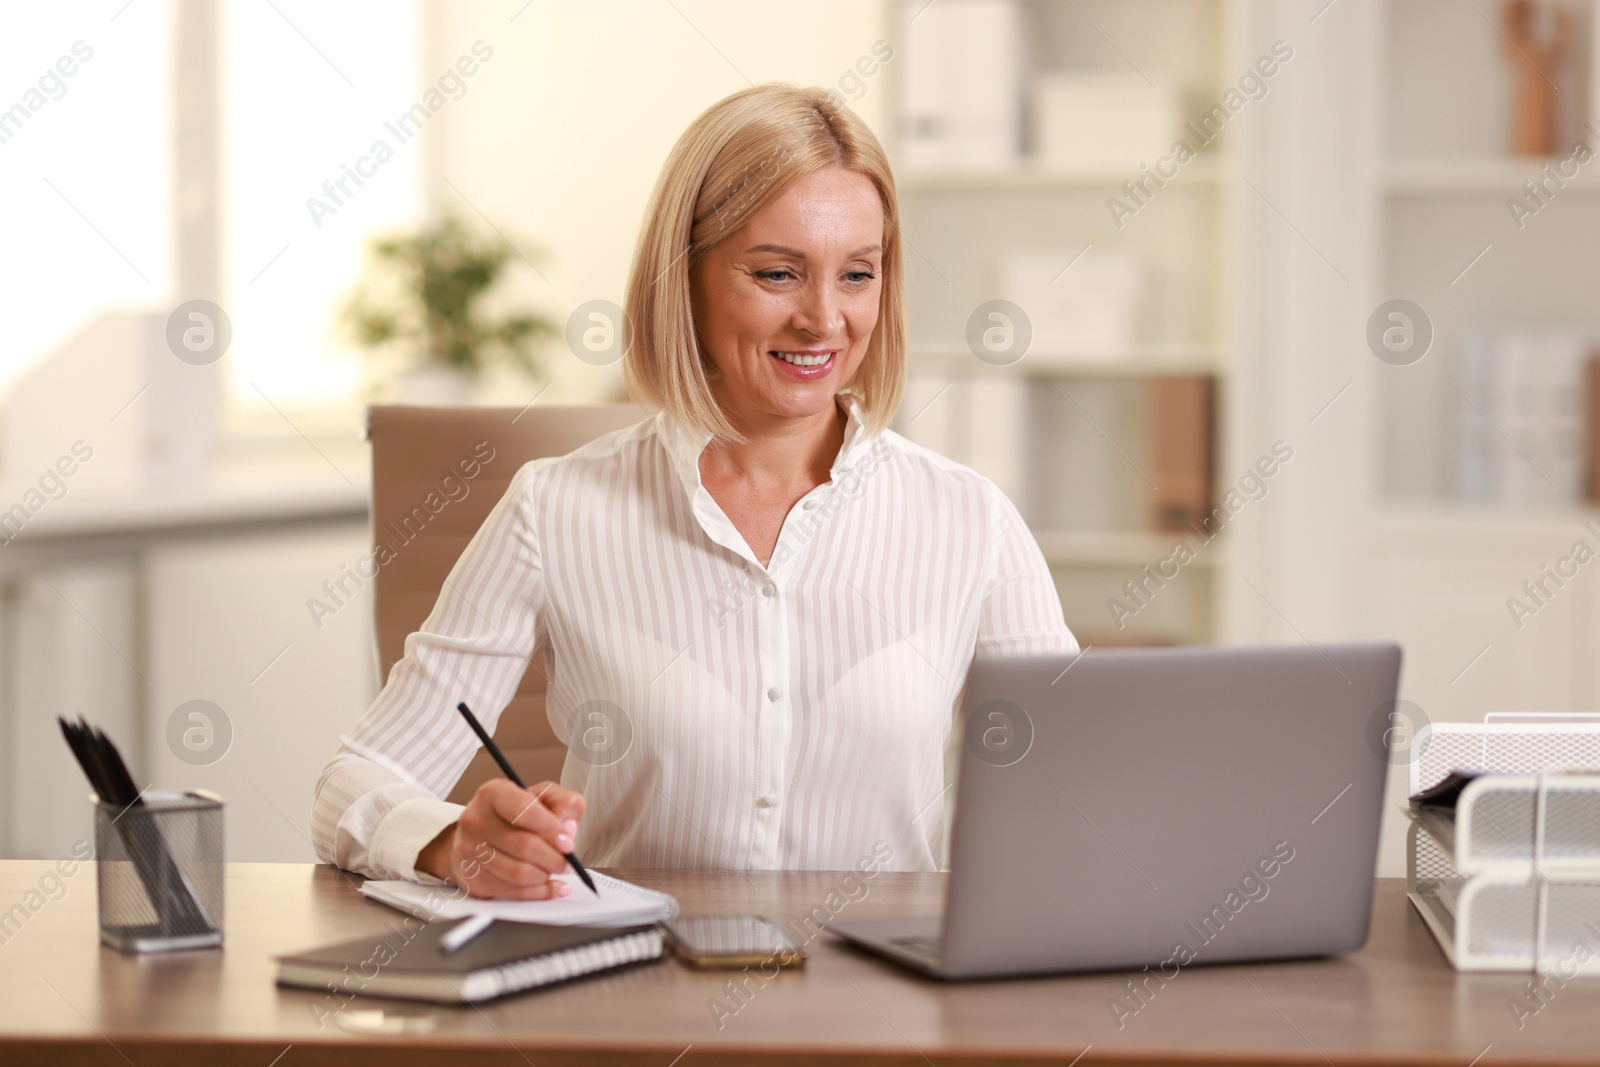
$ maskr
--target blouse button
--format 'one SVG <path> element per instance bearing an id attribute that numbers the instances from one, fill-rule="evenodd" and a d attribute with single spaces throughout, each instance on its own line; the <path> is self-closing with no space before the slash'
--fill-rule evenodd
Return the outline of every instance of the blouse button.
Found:
<path id="1" fill-rule="evenodd" d="M 803 509 L 807 511 L 813 510 L 817 505 L 816 499 L 812 498 L 804 501 L 802 505 Z"/>
<path id="2" fill-rule="evenodd" d="M 764 809 L 769 809 L 777 805 L 778 799 L 774 794 L 768 793 L 758 798 L 756 802 L 758 806 Z"/>
<path id="3" fill-rule="evenodd" d="M 782 690 L 778 687 L 774 686 L 767 691 L 767 696 L 770 702 L 776 702 L 782 697 Z"/>
<path id="4" fill-rule="evenodd" d="M 769 598 L 775 597 L 777 594 L 777 590 L 774 584 L 770 583 L 766 583 L 762 589 L 763 595 Z"/>

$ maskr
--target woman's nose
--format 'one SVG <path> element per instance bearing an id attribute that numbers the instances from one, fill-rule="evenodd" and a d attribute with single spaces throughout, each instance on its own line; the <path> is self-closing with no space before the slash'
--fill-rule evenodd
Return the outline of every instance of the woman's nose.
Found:
<path id="1" fill-rule="evenodd" d="M 836 336 L 843 331 L 845 321 L 841 302 L 829 285 L 809 288 L 802 298 L 794 316 L 794 323 L 796 327 L 818 338 L 828 338 Z"/>

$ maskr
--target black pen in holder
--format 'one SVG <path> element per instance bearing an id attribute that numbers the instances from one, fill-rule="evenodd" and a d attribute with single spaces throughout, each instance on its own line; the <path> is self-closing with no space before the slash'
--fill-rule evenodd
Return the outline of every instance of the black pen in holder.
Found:
<path id="1" fill-rule="evenodd" d="M 223 804 L 221 798 L 203 791 L 155 794 L 138 787 L 118 749 L 106 734 L 80 717 L 77 722 L 57 718 L 63 737 L 93 788 L 99 917 L 102 941 L 123 951 L 136 952 L 212 947 L 223 941 Z"/>
<path id="2" fill-rule="evenodd" d="M 184 793 L 146 793 L 139 804 L 115 805 L 91 794 L 95 815 L 95 839 L 100 937 L 105 944 L 125 952 L 152 952 L 214 947 L 223 943 L 224 875 L 224 826 L 222 798 L 196 791 Z"/>

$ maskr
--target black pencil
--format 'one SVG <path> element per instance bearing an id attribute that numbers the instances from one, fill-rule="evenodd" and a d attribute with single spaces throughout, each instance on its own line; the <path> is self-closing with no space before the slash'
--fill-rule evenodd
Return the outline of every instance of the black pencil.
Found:
<path id="1" fill-rule="evenodd" d="M 464 702 L 458 702 L 457 709 L 463 717 L 507 778 L 520 788 L 527 789 L 526 785 L 503 753 Z M 574 851 L 562 854 L 586 886 L 598 897 L 598 889 Z"/>

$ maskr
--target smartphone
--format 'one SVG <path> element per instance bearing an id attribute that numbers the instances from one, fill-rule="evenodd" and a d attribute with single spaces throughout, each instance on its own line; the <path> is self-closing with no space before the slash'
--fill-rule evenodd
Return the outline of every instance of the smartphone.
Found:
<path id="1" fill-rule="evenodd" d="M 759 916 L 694 916 L 675 919 L 667 924 L 674 953 L 686 963 L 701 968 L 740 968 L 752 966 L 800 967 L 807 958 L 807 953 L 774 924 Z"/>

